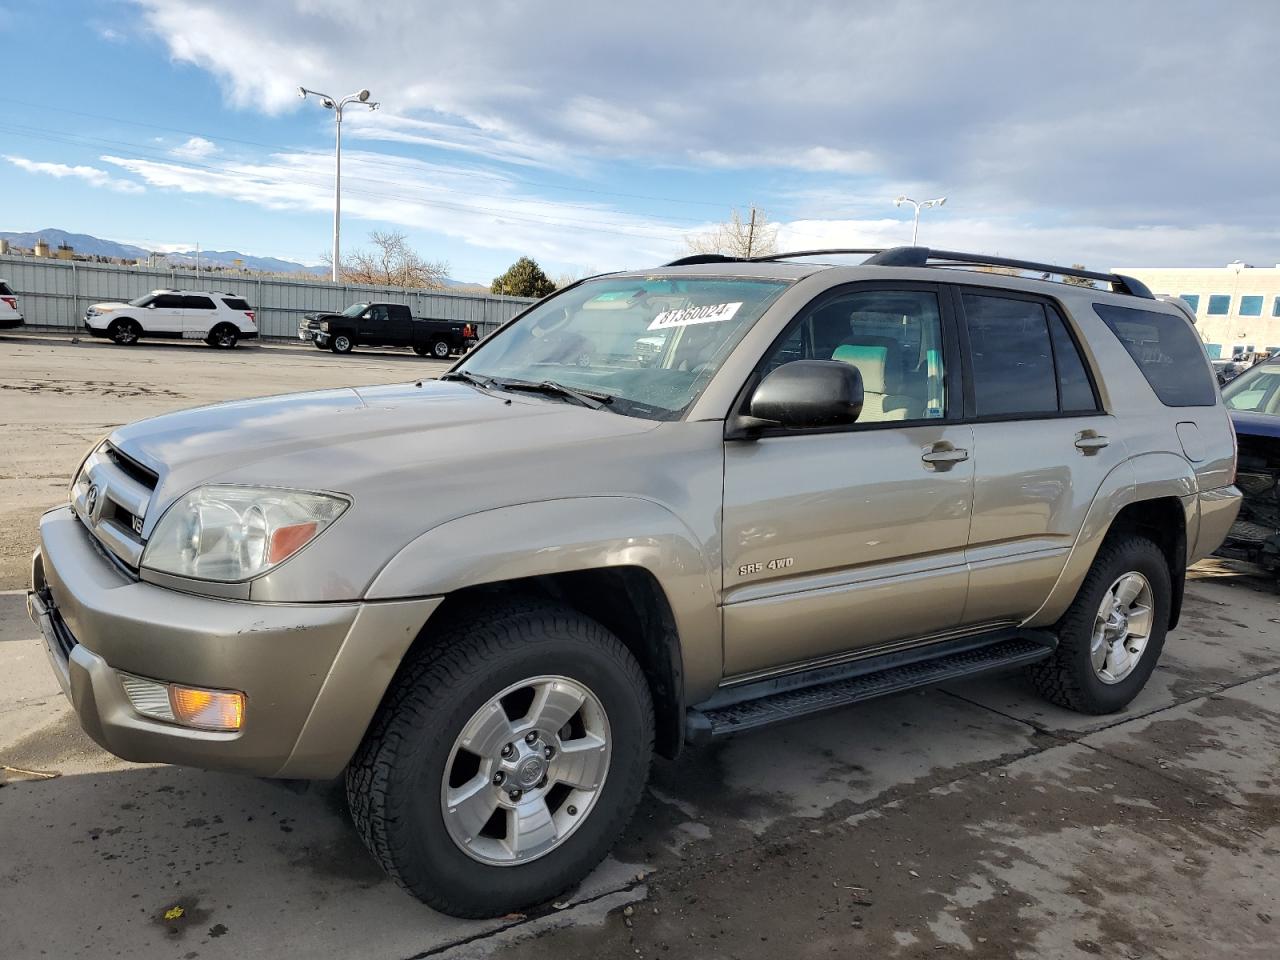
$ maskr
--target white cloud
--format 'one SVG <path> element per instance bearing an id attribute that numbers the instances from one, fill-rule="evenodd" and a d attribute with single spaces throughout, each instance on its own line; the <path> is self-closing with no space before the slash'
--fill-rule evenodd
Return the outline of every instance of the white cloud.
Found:
<path id="1" fill-rule="evenodd" d="M 217 153 L 219 149 L 215 143 L 201 136 L 192 136 L 183 143 L 173 148 L 169 152 L 176 157 L 187 160 L 201 160 Z"/>
<path id="2" fill-rule="evenodd" d="M 71 178 L 81 180 L 91 185 L 122 193 L 144 193 L 143 186 L 133 181 L 114 178 L 105 170 L 87 165 L 70 165 L 54 162 L 36 161 L 20 156 L 4 155 L 4 159 L 15 166 L 28 172 L 46 175 L 61 179 Z"/>

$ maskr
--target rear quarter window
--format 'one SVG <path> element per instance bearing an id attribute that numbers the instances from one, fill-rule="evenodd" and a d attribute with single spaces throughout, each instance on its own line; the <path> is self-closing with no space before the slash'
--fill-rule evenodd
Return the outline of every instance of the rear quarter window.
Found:
<path id="1" fill-rule="evenodd" d="M 1162 403 L 1168 406 L 1214 406 L 1217 401 L 1217 390 L 1199 338 L 1182 316 L 1095 302 L 1094 310 L 1122 344 Z"/>
<path id="2" fill-rule="evenodd" d="M 248 311 L 251 309 L 248 302 L 244 298 L 228 297 L 222 297 L 224 304 L 230 309 L 238 311 Z"/>
<path id="3" fill-rule="evenodd" d="M 13 292 L 9 286 L 4 282 L 0 280 L 0 295 L 13 295 Z"/>

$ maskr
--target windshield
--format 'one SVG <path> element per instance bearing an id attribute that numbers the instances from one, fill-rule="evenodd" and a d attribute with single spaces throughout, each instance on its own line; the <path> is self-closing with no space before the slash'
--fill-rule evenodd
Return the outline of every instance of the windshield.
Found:
<path id="1" fill-rule="evenodd" d="M 1252 368 L 1228 383 L 1222 390 L 1223 399 L 1228 409 L 1280 415 L 1280 364 L 1266 363 Z"/>
<path id="2" fill-rule="evenodd" d="M 341 315 L 347 317 L 356 317 L 363 313 L 368 306 L 367 302 L 353 304 L 341 312 Z"/>
<path id="3" fill-rule="evenodd" d="M 611 398 L 609 410 L 650 419 L 678 419 L 701 392 L 740 338 L 787 285 L 785 281 L 688 277 L 650 278 L 605 278 L 580 285 L 537 306 L 485 344 L 458 368 L 478 377 L 539 383 L 547 381 Z"/>
<path id="4" fill-rule="evenodd" d="M 140 307 L 148 305 L 154 298 L 153 294 L 148 293 L 127 302 L 129 306 Z"/>

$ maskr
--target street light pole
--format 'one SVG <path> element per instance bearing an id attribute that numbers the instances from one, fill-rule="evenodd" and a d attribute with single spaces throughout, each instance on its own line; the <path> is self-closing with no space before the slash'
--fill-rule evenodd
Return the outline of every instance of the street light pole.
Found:
<path id="1" fill-rule="evenodd" d="M 363 104 L 371 110 L 378 110 L 379 102 L 369 102 L 370 92 L 366 89 L 338 100 L 319 92 L 303 87 L 298 87 L 298 96 L 304 100 L 308 95 L 318 96 L 324 108 L 334 110 L 336 131 L 333 239 L 331 280 L 335 283 L 339 282 L 340 268 L 341 175 L 342 118 L 344 108 L 351 103 Z"/>
<path id="2" fill-rule="evenodd" d="M 921 201 L 914 200 L 901 194 L 895 200 L 895 206 L 900 206 L 904 203 L 909 203 L 913 205 L 914 211 L 912 242 L 912 247 L 917 245 L 918 228 L 921 210 L 928 207 L 941 206 L 946 203 L 946 197 L 937 198 Z"/>

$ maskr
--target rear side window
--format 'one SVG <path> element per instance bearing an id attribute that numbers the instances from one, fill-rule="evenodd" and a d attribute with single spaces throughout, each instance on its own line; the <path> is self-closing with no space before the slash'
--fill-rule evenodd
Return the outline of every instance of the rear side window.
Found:
<path id="1" fill-rule="evenodd" d="M 1152 311 L 1105 304 L 1094 304 L 1094 310 L 1117 337 L 1139 368 L 1161 402 L 1167 406 L 1211 406 L 1216 403 L 1217 391 L 1206 361 L 1206 355 L 1198 337 L 1183 317 Z"/>
<path id="2" fill-rule="evenodd" d="M 974 384 L 975 414 L 980 417 L 1045 414 L 1059 411 L 1052 348 L 1046 313 L 1042 304 L 1033 301 L 965 293 L 963 299 Z"/>
<path id="3" fill-rule="evenodd" d="M 211 310 L 216 309 L 214 303 L 209 297 L 199 296 L 186 296 L 182 298 L 183 300 L 183 306 L 188 309 Z"/>
<path id="4" fill-rule="evenodd" d="M 250 311 L 251 309 L 247 301 L 243 298 L 229 297 L 222 297 L 223 301 L 228 308 L 238 311 Z"/>

